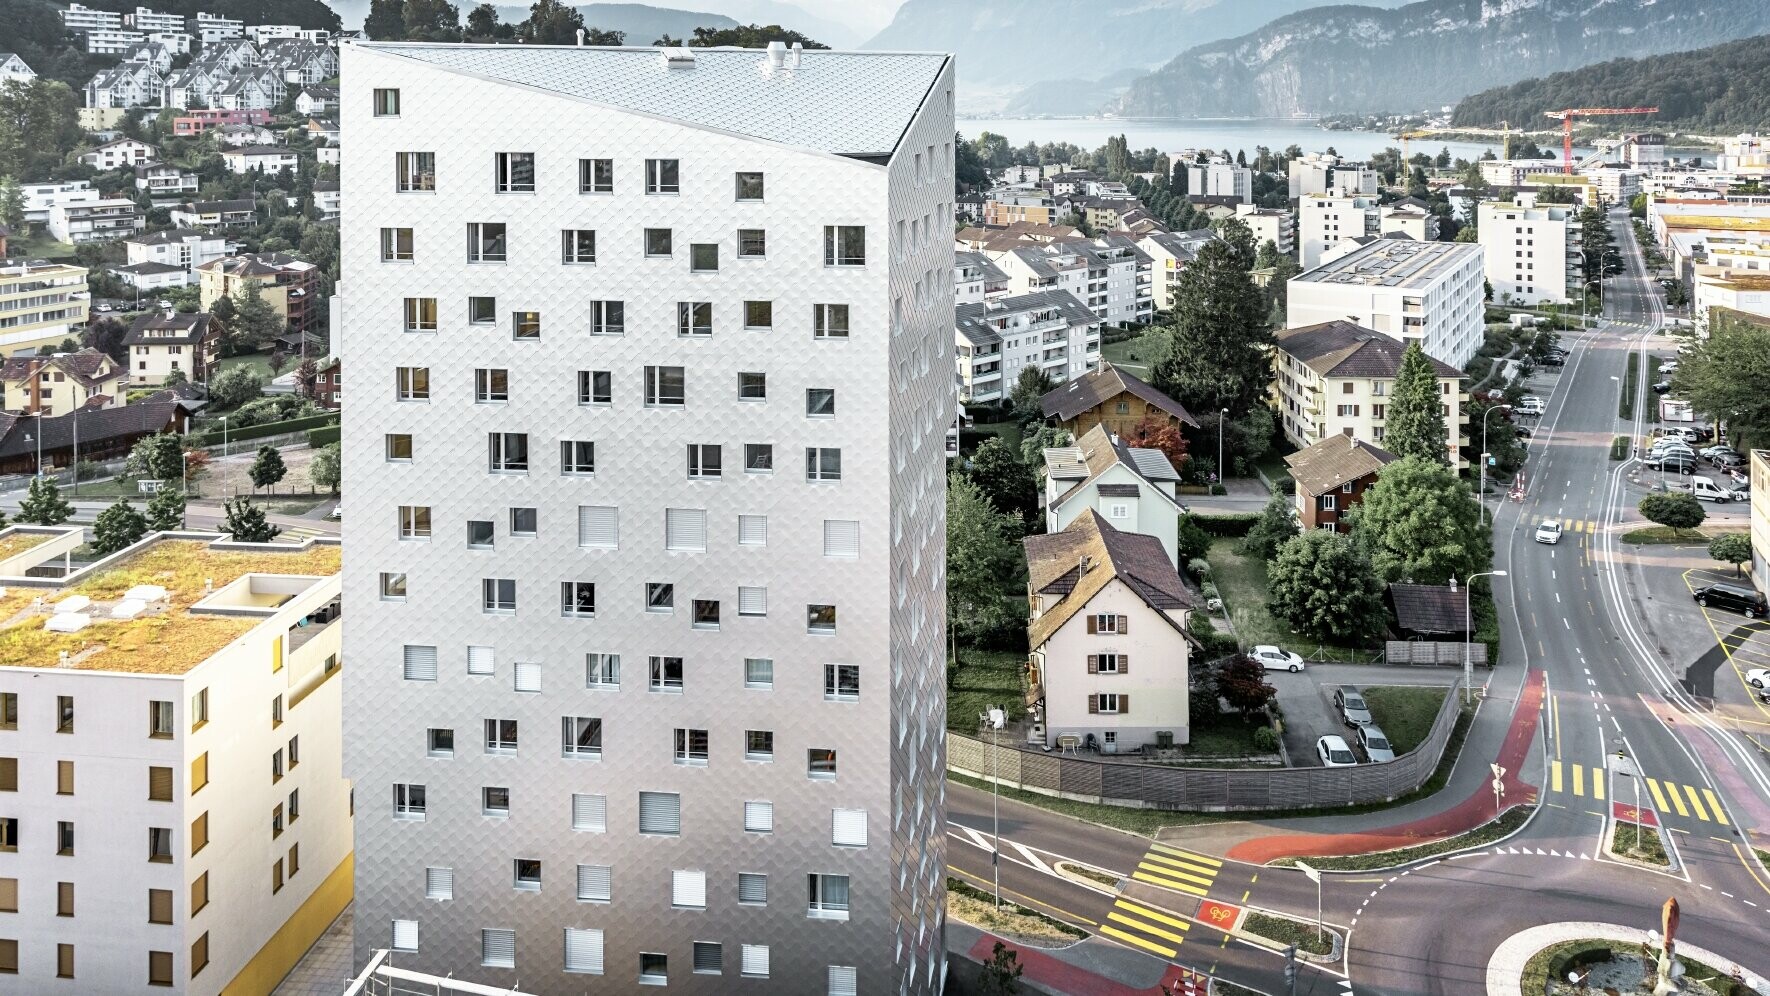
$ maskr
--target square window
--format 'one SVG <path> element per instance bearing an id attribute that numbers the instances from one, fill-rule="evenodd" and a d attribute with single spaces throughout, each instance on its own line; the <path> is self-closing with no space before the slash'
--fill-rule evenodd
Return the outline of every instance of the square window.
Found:
<path id="1" fill-rule="evenodd" d="M 563 440 L 560 445 L 561 449 L 561 473 L 565 475 L 592 475 L 595 471 L 595 445 L 593 441 L 583 440 Z"/>
<path id="2" fill-rule="evenodd" d="M 747 515 L 739 514 L 738 519 L 738 545 L 759 546 L 766 546 L 767 534 L 767 515 Z"/>
<path id="3" fill-rule="evenodd" d="M 476 325 L 486 325 L 495 324 L 497 320 L 497 311 L 496 298 L 487 296 L 469 296 L 468 301 L 468 323 Z"/>
<path id="4" fill-rule="evenodd" d="M 683 687 L 683 659 L 679 657 L 653 656 L 649 658 L 650 670 L 650 689 L 655 692 L 680 692 Z"/>
<path id="5" fill-rule="evenodd" d="M 595 585 L 591 582 L 568 581 L 561 583 L 561 614 L 565 617 L 590 618 L 595 616 Z"/>
<path id="6" fill-rule="evenodd" d="M 814 874 L 808 875 L 808 914 L 811 918 L 845 920 L 849 919 L 850 898 L 849 877 L 844 875 Z"/>
<path id="7" fill-rule="evenodd" d="M 850 664 L 824 664 L 824 698 L 829 701 L 858 701 L 860 694 L 860 665 Z"/>
<path id="8" fill-rule="evenodd" d="M 808 764 L 807 773 L 808 778 L 816 780 L 834 780 L 837 774 L 837 754 L 834 748 L 810 748 L 807 753 Z"/>
<path id="9" fill-rule="evenodd" d="M 519 721 L 514 719 L 485 719 L 484 723 L 485 739 L 485 751 L 489 754 L 511 754 L 517 751 L 519 743 Z"/>
<path id="10" fill-rule="evenodd" d="M 586 657 L 586 688 L 618 689 L 620 682 L 620 654 L 588 653 Z"/>
<path id="11" fill-rule="evenodd" d="M 838 267 L 861 266 L 866 264 L 866 231 L 864 226 L 824 226 L 824 265 Z"/>
<path id="12" fill-rule="evenodd" d="M 513 507 L 509 510 L 510 520 L 510 532 L 514 536 L 534 537 L 537 533 L 537 509 L 530 507 Z"/>
<path id="13" fill-rule="evenodd" d="M 518 858 L 513 860 L 513 888 L 522 891 L 541 891 L 541 882 L 542 863 L 539 859 Z"/>
<path id="14" fill-rule="evenodd" d="M 377 117 L 389 117 L 400 116 L 400 90 L 396 88 L 375 88 L 373 92 L 373 114 Z"/>
<path id="15" fill-rule="evenodd" d="M 482 578 L 482 610 L 488 614 L 514 614 L 516 607 L 516 583 L 514 579 Z"/>
<path id="16" fill-rule="evenodd" d="M 570 758 L 594 759 L 601 757 L 603 738 L 603 724 L 599 717 L 562 717 L 562 756 Z"/>
<path id="17" fill-rule="evenodd" d="M 604 370 L 578 371 L 578 404 L 583 405 L 607 405 L 612 403 L 612 372 Z"/>
<path id="18" fill-rule="evenodd" d="M 687 445 L 687 477 L 691 480 L 718 480 L 722 475 L 722 446 L 715 444 L 702 444 L 692 443 Z"/>
<path id="19" fill-rule="evenodd" d="M 766 231 L 762 229 L 740 229 L 737 234 L 738 238 L 738 258 L 743 259 L 757 259 L 766 257 Z"/>
<path id="20" fill-rule="evenodd" d="M 481 966 L 490 967 L 515 968 L 515 931 L 511 929 L 497 929 L 487 928 L 481 930 L 482 952 Z"/>
<path id="21" fill-rule="evenodd" d="M 570 265 L 581 264 L 592 264 L 596 262 L 596 234 L 594 230 L 582 229 L 562 229 L 562 264 Z"/>
<path id="22" fill-rule="evenodd" d="M 841 452 L 840 448 L 822 447 L 809 447 L 805 449 L 806 457 L 806 481 L 811 482 L 833 482 L 841 480 Z"/>
<path id="23" fill-rule="evenodd" d="M 678 337 L 704 337 L 711 336 L 713 332 L 712 303 L 708 302 L 678 302 Z"/>
<path id="24" fill-rule="evenodd" d="M 673 243 L 672 230 L 665 228 L 646 228 L 644 232 L 644 255 L 651 258 L 668 257 L 673 254 Z"/>
<path id="25" fill-rule="evenodd" d="M 738 902 L 743 905 L 767 905 L 767 875 L 759 873 L 738 873 Z"/>
<path id="26" fill-rule="evenodd" d="M 836 412 L 835 403 L 835 390 L 830 388 L 811 388 L 806 391 L 806 416 L 812 418 L 833 418 Z"/>
<path id="27" fill-rule="evenodd" d="M 716 600 L 694 599 L 692 603 L 692 611 L 693 615 L 692 624 L 695 629 L 718 629 L 720 624 L 720 602 Z"/>
<path id="28" fill-rule="evenodd" d="M 612 867 L 605 865 L 577 865 L 578 881 L 577 899 L 581 902 L 607 903 L 611 901 L 612 887 Z"/>
<path id="29" fill-rule="evenodd" d="M 507 226 L 503 223 L 468 223 L 467 228 L 467 262 L 472 263 L 504 263 L 507 259 Z"/>
<path id="30" fill-rule="evenodd" d="M 427 506 L 398 506 L 399 539 L 405 540 L 428 539 L 431 535 L 431 509 Z"/>
<path id="31" fill-rule="evenodd" d="M 491 549 L 494 545 L 494 522 L 487 520 L 467 520 L 467 545 L 469 549 Z"/>
<path id="32" fill-rule="evenodd" d="M 744 306 L 744 318 L 745 328 L 749 330 L 764 330 L 772 328 L 772 301 L 745 301 Z"/>
<path id="33" fill-rule="evenodd" d="M 849 306 L 845 304 L 814 304 L 814 319 L 813 326 L 815 339 L 849 339 L 850 321 L 850 313 Z"/>
<path id="34" fill-rule="evenodd" d="M 765 945 L 743 944 L 741 951 L 741 974 L 747 978 L 768 978 L 770 970 L 769 946 Z"/>
<path id="35" fill-rule="evenodd" d="M 645 371 L 645 404 L 649 407 L 684 407 L 686 391 L 684 368 L 679 366 L 646 366 Z"/>
<path id="36" fill-rule="evenodd" d="M 613 193 L 613 159 L 579 159 L 579 192 L 589 194 Z"/>
<path id="37" fill-rule="evenodd" d="M 735 195 L 737 201 L 759 201 L 764 199 L 764 174 L 760 172 L 737 172 L 736 177 L 736 188 Z"/>
<path id="38" fill-rule="evenodd" d="M 508 787 L 482 787 L 482 814 L 487 816 L 502 817 L 508 817 L 510 808 L 510 795 Z"/>
<path id="39" fill-rule="evenodd" d="M 646 610 L 650 612 L 657 612 L 668 613 L 673 611 L 674 600 L 673 596 L 674 588 L 673 584 L 652 582 L 646 585 Z"/>
<path id="40" fill-rule="evenodd" d="M 639 830 L 641 834 L 665 836 L 681 836 L 680 797 L 678 793 L 641 791 L 639 795 Z"/>
<path id="41" fill-rule="evenodd" d="M 426 817 L 426 787 L 421 784 L 396 783 L 393 787 L 394 801 L 394 817 L 398 819 L 423 821 Z"/>
<path id="42" fill-rule="evenodd" d="M 660 953 L 641 953 L 638 982 L 642 985 L 662 986 L 668 984 L 668 955 Z"/>
<path id="43" fill-rule="evenodd" d="M 381 242 L 381 261 L 410 261 L 414 259 L 413 242 L 413 228 L 387 228 L 380 228 Z"/>
<path id="44" fill-rule="evenodd" d="M 436 728 L 429 728 L 427 732 L 427 755 L 433 757 L 452 757 L 454 753 L 454 729 Z"/>
<path id="45" fill-rule="evenodd" d="M 772 731 L 752 730 L 745 730 L 745 760 L 760 761 L 772 761 L 774 753 L 774 735 Z"/>
<path id="46" fill-rule="evenodd" d="M 431 192 L 435 190 L 436 176 L 435 152 L 398 152 L 396 156 L 396 191 L 401 192 Z"/>
<path id="47" fill-rule="evenodd" d="M 442 867 L 426 867 L 426 898 L 439 901 L 453 900 L 453 869 Z"/>
<path id="48" fill-rule="evenodd" d="M 380 572 L 380 599 L 388 601 L 405 601 L 407 594 L 407 575 L 403 572 Z"/>
<path id="49" fill-rule="evenodd" d="M 691 272 L 716 272 L 719 268 L 719 261 L 718 244 L 691 244 L 690 265 Z"/>
<path id="50" fill-rule="evenodd" d="M 772 444 L 745 444 L 745 473 L 762 474 L 772 473 L 774 468 Z"/>
<path id="51" fill-rule="evenodd" d="M 744 684 L 747 689 L 765 690 L 772 689 L 774 678 L 774 663 L 772 659 L 760 658 L 746 658 L 744 662 Z"/>
<path id="52" fill-rule="evenodd" d="M 761 617 L 766 615 L 767 591 L 766 587 L 752 586 L 740 586 L 738 590 L 738 614 L 743 617 Z"/>
<path id="53" fill-rule="evenodd" d="M 692 948 L 694 974 L 708 974 L 717 975 L 722 973 L 722 945 L 717 942 L 695 941 Z"/>
<path id="54" fill-rule="evenodd" d="M 404 402 L 417 401 L 428 401 L 430 396 L 428 367 L 397 367 L 396 372 L 396 400 Z"/>
<path id="55" fill-rule="evenodd" d="M 591 334 L 601 336 L 619 336 L 624 334 L 624 302 L 615 300 L 598 300 L 591 302 Z"/>
<path id="56" fill-rule="evenodd" d="M 749 401 L 762 401 L 767 399 L 767 374 L 762 372 L 739 372 L 738 400 Z"/>
<path id="57" fill-rule="evenodd" d="M 526 473 L 528 469 L 528 437 L 526 433 L 491 433 L 488 437 L 488 470 L 493 473 Z"/>
<path id="58" fill-rule="evenodd" d="M 541 320 L 540 313 L 536 311 L 514 311 L 512 315 L 512 336 L 515 341 L 538 341 L 541 337 Z"/>
<path id="59" fill-rule="evenodd" d="M 542 679 L 542 665 L 538 662 L 516 661 L 513 668 L 513 690 L 522 693 L 537 693 L 541 691 Z"/>
<path id="60" fill-rule="evenodd" d="M 391 923 L 391 949 L 396 951 L 413 952 L 418 951 L 418 940 L 419 928 L 418 921 L 394 919 Z"/>
<path id="61" fill-rule="evenodd" d="M 492 369 L 480 368 L 475 370 L 475 402 L 479 404 L 500 404 L 509 401 L 509 374 L 507 369 L 498 368 Z"/>
<path id="62" fill-rule="evenodd" d="M 858 541 L 859 523 L 853 520 L 824 520 L 824 557 L 854 558 L 858 556 Z"/>
<path id="63" fill-rule="evenodd" d="M 675 742 L 674 757 L 675 763 L 680 765 L 703 766 L 707 764 L 709 755 L 708 746 L 709 740 L 708 731 L 703 729 L 677 728 L 675 732 Z"/>
<path id="64" fill-rule="evenodd" d="M 501 193 L 531 193 L 535 191 L 536 166 L 534 152 L 501 152 L 495 154 L 495 191 Z"/>
<path id="65" fill-rule="evenodd" d="M 384 438 L 385 444 L 385 459 L 389 462 L 411 462 L 413 453 L 413 437 L 409 434 L 386 434 Z"/>
<path id="66" fill-rule="evenodd" d="M 645 193 L 650 194 L 674 194 L 679 192 L 679 159 L 646 159 L 645 164 Z"/>

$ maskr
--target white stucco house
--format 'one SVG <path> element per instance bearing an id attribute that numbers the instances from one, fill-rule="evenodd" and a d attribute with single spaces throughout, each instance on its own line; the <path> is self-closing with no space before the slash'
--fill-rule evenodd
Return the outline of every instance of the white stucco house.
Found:
<path id="1" fill-rule="evenodd" d="M 1130 447 L 1098 425 L 1084 435 L 1072 446 L 1044 450 L 1046 473 L 1044 499 L 1047 533 L 1061 532 L 1090 511 L 1096 512 L 1119 530 L 1151 536 L 1161 544 L 1171 568 L 1177 568 L 1178 516 L 1185 510 L 1175 493 L 1179 477 L 1167 456 L 1161 450 Z"/>

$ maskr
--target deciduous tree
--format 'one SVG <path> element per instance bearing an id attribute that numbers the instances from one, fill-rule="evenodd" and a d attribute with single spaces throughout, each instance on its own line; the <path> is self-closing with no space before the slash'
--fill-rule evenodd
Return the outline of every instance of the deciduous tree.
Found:
<path id="1" fill-rule="evenodd" d="M 1040 504 L 1037 482 L 1029 467 L 997 436 L 985 441 L 973 455 L 968 477 L 996 509 L 1019 517 L 1029 528 L 1037 520 Z"/>
<path id="2" fill-rule="evenodd" d="M 1282 546 L 1267 572 L 1271 611 L 1310 638 L 1358 646 L 1381 634 L 1387 626 L 1382 581 L 1377 577 L 1367 554 L 1354 539 L 1334 531 L 1317 529 L 1293 537 Z"/>
<path id="3" fill-rule="evenodd" d="M 322 487 L 334 493 L 338 493 L 341 482 L 341 451 L 339 443 L 331 443 L 319 449 L 314 454 L 308 470 L 310 480 L 316 486 Z"/>
<path id="4" fill-rule="evenodd" d="M 1140 448 L 1160 450 L 1177 470 L 1188 460 L 1186 439 L 1178 427 L 1164 414 L 1148 414 L 1133 427 L 1125 440 L 1129 445 Z"/>
<path id="5" fill-rule="evenodd" d="M 1697 343 L 1672 377 L 1674 391 L 1690 401 L 1695 410 L 1715 413 L 1724 421 L 1736 446 L 1760 446 L 1770 437 L 1770 327 L 1716 314 L 1710 322 L 1710 337 Z"/>
<path id="6" fill-rule="evenodd" d="M 1263 509 L 1239 544 L 1240 553 L 1264 560 L 1271 560 L 1288 541 L 1297 536 L 1300 528 L 1295 514 L 1293 500 L 1282 494 L 1274 494 Z"/>
<path id="7" fill-rule="evenodd" d="M 1639 502 L 1639 510 L 1645 518 L 1660 525 L 1675 529 L 1693 529 L 1701 525 L 1707 515 L 1699 500 L 1690 494 L 1677 492 L 1648 494 Z"/>
<path id="8" fill-rule="evenodd" d="M 1020 568 L 1019 552 L 1014 545 L 1020 531 L 1019 523 L 1011 516 L 997 510 L 976 484 L 957 473 L 949 476 L 947 498 L 947 615 L 956 640 L 968 644 L 999 626 L 1006 611 L 1005 580 L 1014 577 Z"/>
<path id="9" fill-rule="evenodd" d="M 1405 457 L 1385 466 L 1351 515 L 1354 537 L 1364 544 L 1377 574 L 1385 582 L 1410 581 L 1426 584 L 1446 584 L 1453 577 L 1460 580 L 1489 567 L 1492 559 L 1492 539 L 1482 509 L 1468 486 L 1445 465 L 1418 457 Z"/>
<path id="10" fill-rule="evenodd" d="M 148 527 L 147 520 L 125 500 L 119 498 L 116 502 L 99 513 L 94 520 L 93 533 L 93 549 L 101 556 L 110 554 L 126 548 L 141 539 Z"/>
<path id="11" fill-rule="evenodd" d="M 209 381 L 208 386 L 211 401 L 220 408 L 234 408 L 261 396 L 265 380 L 247 365 L 241 364 L 229 368 Z"/>
<path id="12" fill-rule="evenodd" d="M 1258 714 L 1275 696 L 1276 690 L 1265 682 L 1263 666 L 1241 653 L 1223 662 L 1217 672 L 1217 687 L 1222 698 L 1246 719 Z"/>
<path id="13" fill-rule="evenodd" d="M 1737 575 L 1743 575 L 1742 565 L 1752 559 L 1752 548 L 1749 535 L 1742 533 L 1724 533 L 1714 537 L 1710 542 L 1708 551 L 1712 559 L 1735 566 Z"/>
<path id="14" fill-rule="evenodd" d="M 142 478 L 176 482 L 183 478 L 183 445 L 179 436 L 168 433 L 161 433 L 140 439 L 134 446 L 127 461 L 127 472 Z"/>

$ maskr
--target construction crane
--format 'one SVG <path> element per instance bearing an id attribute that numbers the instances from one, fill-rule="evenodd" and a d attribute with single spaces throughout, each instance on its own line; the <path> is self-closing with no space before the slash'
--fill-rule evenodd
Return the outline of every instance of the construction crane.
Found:
<path id="1" fill-rule="evenodd" d="M 1434 133 L 1430 131 L 1417 130 L 1399 132 L 1395 137 L 1402 141 L 1401 159 L 1398 171 L 1398 177 L 1404 188 L 1408 185 L 1412 170 L 1408 152 L 1410 139 L 1431 137 Z"/>
<path id="2" fill-rule="evenodd" d="M 1552 119 L 1558 119 L 1562 122 L 1564 145 L 1564 174 L 1573 175 L 1575 171 L 1572 150 L 1573 141 L 1572 136 L 1573 121 L 1577 117 L 1631 115 L 1643 115 L 1657 113 L 1659 109 L 1655 107 L 1636 107 L 1632 108 L 1576 108 L 1545 112 L 1546 116 Z"/>
<path id="3" fill-rule="evenodd" d="M 1510 127 L 1508 121 L 1502 120 L 1502 159 L 1509 162 L 1511 158 L 1510 153 Z"/>

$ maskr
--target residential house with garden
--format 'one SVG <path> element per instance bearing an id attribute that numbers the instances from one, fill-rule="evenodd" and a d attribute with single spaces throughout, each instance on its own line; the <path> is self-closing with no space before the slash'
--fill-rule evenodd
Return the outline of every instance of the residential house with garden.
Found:
<path id="1" fill-rule="evenodd" d="M 194 228 L 173 228 L 160 230 L 126 239 L 124 245 L 128 264 L 155 263 L 173 266 L 184 274 L 181 284 L 196 283 L 195 268 L 230 255 L 231 249 L 226 238 L 216 233 Z"/>
<path id="2" fill-rule="evenodd" d="M 1189 669 L 1194 643 L 1187 624 L 1195 600 L 1178 575 L 1167 552 L 1154 537 L 1120 530 L 1090 507 L 1060 531 L 1023 539 L 1029 575 L 1029 702 L 1046 747 L 1086 746 L 1090 739 L 1102 754 L 1133 753 L 1146 745 L 1184 745 L 1190 741 Z"/>
<path id="3" fill-rule="evenodd" d="M 257 223 L 256 202 L 251 198 L 241 198 L 215 201 L 202 201 L 184 204 L 171 209 L 169 213 L 172 225 L 182 228 L 222 229 L 250 227 Z"/>
<path id="4" fill-rule="evenodd" d="M 274 252 L 233 256 L 215 260 L 198 268 L 201 307 L 208 311 L 219 298 L 235 296 L 250 284 L 256 284 L 260 295 L 287 324 L 289 330 L 298 333 L 311 332 L 319 287 L 319 267 L 286 253 Z"/>
<path id="5" fill-rule="evenodd" d="M 1347 433 L 1330 436 L 1284 457 L 1295 487 L 1295 506 L 1300 524 L 1305 529 L 1330 529 L 1343 533 L 1350 532 L 1349 512 L 1362 501 L 1365 491 L 1376 482 L 1380 469 L 1399 458 L 1380 447 Z"/>
<path id="6" fill-rule="evenodd" d="M 240 174 L 255 172 L 273 173 L 283 169 L 294 170 L 298 168 L 298 155 L 294 149 L 271 145 L 252 145 L 223 151 L 220 155 L 230 171 Z"/>
<path id="7" fill-rule="evenodd" d="M 122 138 L 100 145 L 80 156 L 80 161 L 101 171 L 108 171 L 136 166 L 155 160 L 158 153 L 155 146 L 130 138 Z"/>
<path id="8" fill-rule="evenodd" d="M 175 371 L 180 371 L 189 382 L 205 382 L 213 373 L 219 357 L 221 336 L 207 313 L 184 314 L 168 310 L 150 312 L 135 319 L 123 340 L 127 353 L 130 382 L 133 386 L 159 386 Z"/>
<path id="9" fill-rule="evenodd" d="M 1046 474 L 1043 499 L 1047 532 L 1058 533 L 1086 515 L 1096 514 L 1120 531 L 1150 536 L 1159 543 L 1171 568 L 1177 569 L 1179 515 L 1186 510 L 1177 496 L 1179 475 L 1162 450 L 1130 447 L 1098 424 L 1070 446 L 1045 449 L 1043 455 Z"/>
<path id="10" fill-rule="evenodd" d="M 1133 437 L 1135 428 L 1147 418 L 1197 428 L 1198 423 L 1183 406 L 1154 387 L 1109 362 L 1102 362 L 1099 368 L 1062 384 L 1041 398 L 1041 410 L 1047 421 L 1068 431 L 1077 440 L 1097 426 L 1104 426 L 1109 434 L 1122 438 Z"/>
<path id="11" fill-rule="evenodd" d="M 123 367 L 107 355 L 95 349 L 87 348 L 75 352 L 12 356 L 0 365 L 0 391 L 4 392 L 6 410 L 14 414 L 52 417 L 88 407 L 114 407 L 124 404 L 127 378 Z"/>

